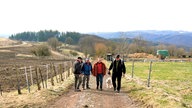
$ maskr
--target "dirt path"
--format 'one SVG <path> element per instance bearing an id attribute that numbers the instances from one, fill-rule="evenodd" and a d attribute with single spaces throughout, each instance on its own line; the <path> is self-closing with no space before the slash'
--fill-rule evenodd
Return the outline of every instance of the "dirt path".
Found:
<path id="1" fill-rule="evenodd" d="M 74 92 L 74 87 L 72 87 L 70 91 L 56 100 L 52 103 L 49 104 L 47 108 L 136 108 L 138 107 L 129 97 L 126 92 L 126 91 L 121 90 L 120 94 L 115 92 L 114 93 L 113 88 L 106 88 L 105 85 L 106 85 L 105 82 L 106 77 L 110 77 L 109 76 L 105 76 L 103 84 L 104 87 L 103 90 L 104 91 L 96 90 L 96 84 L 95 77 L 91 77 L 91 82 L 90 80 L 91 88 L 92 89 L 82 90 L 81 88 L 81 92 Z"/>

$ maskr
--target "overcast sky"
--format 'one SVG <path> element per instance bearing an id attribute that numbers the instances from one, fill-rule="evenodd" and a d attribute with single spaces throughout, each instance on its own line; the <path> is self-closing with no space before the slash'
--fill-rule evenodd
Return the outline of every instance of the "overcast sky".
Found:
<path id="1" fill-rule="evenodd" d="M 83 33 L 88 32 L 103 32 L 120 31 L 143 30 L 177 30 L 192 31 L 192 16 L 191 12 L 192 8 L 191 4 L 191 0 L 0 0 L 0 34 L 10 34 L 27 31 L 33 31 L 46 30 L 57 30 L 61 32 L 70 31 L 74 31 Z"/>

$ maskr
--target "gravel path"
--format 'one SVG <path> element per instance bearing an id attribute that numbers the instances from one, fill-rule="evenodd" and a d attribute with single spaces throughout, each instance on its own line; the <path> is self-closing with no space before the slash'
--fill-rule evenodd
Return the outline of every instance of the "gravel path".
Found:
<path id="1" fill-rule="evenodd" d="M 91 76 L 91 82 L 90 80 L 91 88 L 92 89 L 82 90 L 81 88 L 81 92 L 74 92 L 74 87 L 71 88 L 70 91 L 62 96 L 54 102 L 49 105 L 48 104 L 48 108 L 137 108 L 139 107 L 138 104 L 134 103 L 130 98 L 126 92 L 127 91 L 121 90 L 120 94 L 113 91 L 113 88 L 106 88 L 105 85 L 106 85 L 105 82 L 106 77 L 110 77 L 105 75 L 103 85 L 104 86 L 103 91 L 97 90 L 96 89 L 96 82 L 95 77 Z"/>

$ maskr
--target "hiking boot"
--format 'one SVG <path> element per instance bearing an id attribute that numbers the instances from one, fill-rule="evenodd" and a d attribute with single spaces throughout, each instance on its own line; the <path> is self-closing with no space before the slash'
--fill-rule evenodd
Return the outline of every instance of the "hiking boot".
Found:
<path id="1" fill-rule="evenodd" d="M 116 88 L 114 88 L 114 91 L 116 91 Z"/>
<path id="2" fill-rule="evenodd" d="M 96 89 L 98 90 L 98 85 Z"/>
<path id="3" fill-rule="evenodd" d="M 87 89 L 92 89 L 89 87 L 87 87 Z"/>
<path id="4" fill-rule="evenodd" d="M 85 88 L 82 89 L 85 90 Z"/>
<path id="5" fill-rule="evenodd" d="M 75 91 L 76 92 L 80 92 L 81 90 L 77 88 Z"/>

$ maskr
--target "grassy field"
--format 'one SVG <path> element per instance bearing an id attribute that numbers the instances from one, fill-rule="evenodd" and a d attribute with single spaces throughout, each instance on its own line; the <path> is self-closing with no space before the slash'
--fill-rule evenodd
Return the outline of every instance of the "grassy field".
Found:
<path id="1" fill-rule="evenodd" d="M 147 87 L 147 82 L 149 71 L 149 67 L 150 63 L 148 62 L 135 62 L 134 65 L 134 74 L 133 78 L 131 78 L 132 66 L 132 62 L 127 62 L 126 65 L 127 69 L 127 73 L 125 78 L 123 78 L 123 88 L 127 89 L 129 95 L 134 99 L 138 101 L 138 100 L 144 104 L 144 107 L 167 108 L 192 108 L 192 62 L 153 62 L 152 65 L 152 70 L 150 83 L 150 87 Z"/>

